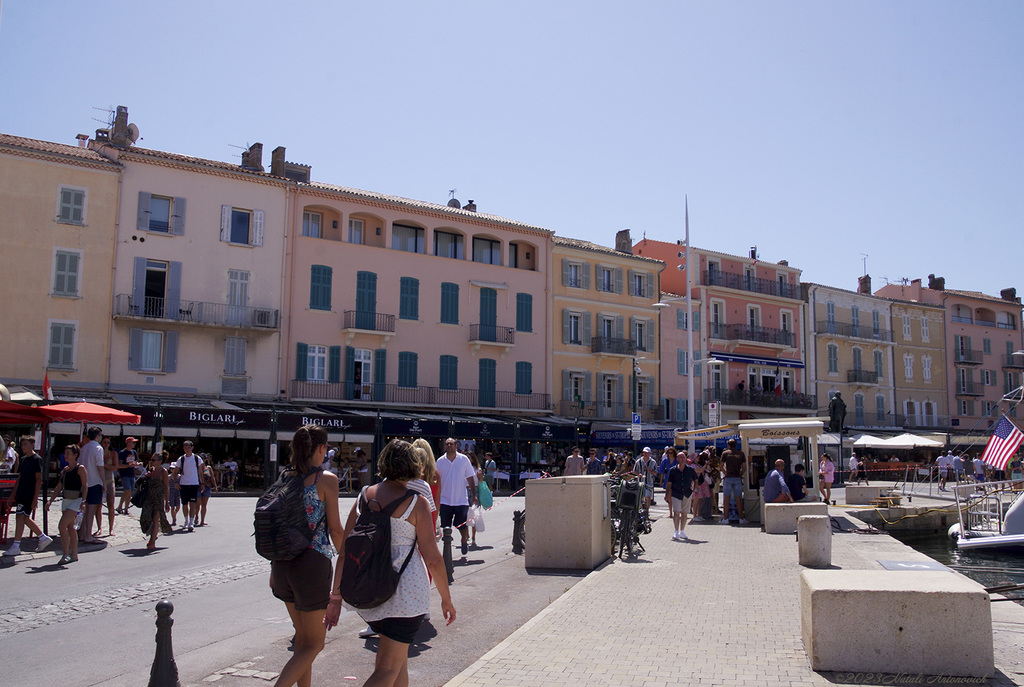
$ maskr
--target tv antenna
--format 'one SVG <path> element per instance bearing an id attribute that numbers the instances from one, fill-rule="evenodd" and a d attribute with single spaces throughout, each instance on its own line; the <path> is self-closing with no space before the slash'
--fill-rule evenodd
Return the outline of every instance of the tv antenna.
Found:
<path id="1" fill-rule="evenodd" d="M 112 127 L 114 122 L 115 112 L 114 106 L 102 107 L 94 107 L 91 109 L 106 113 L 106 118 L 102 119 L 95 117 L 91 118 L 95 121 L 99 122 L 108 128 Z"/>
<path id="2" fill-rule="evenodd" d="M 862 274 L 867 275 L 866 262 L 868 255 L 868 254 L 861 253 L 863 270 Z"/>

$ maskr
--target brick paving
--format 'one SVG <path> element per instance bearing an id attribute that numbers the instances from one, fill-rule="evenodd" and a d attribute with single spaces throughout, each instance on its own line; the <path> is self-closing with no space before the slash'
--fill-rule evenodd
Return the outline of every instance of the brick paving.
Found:
<path id="1" fill-rule="evenodd" d="M 802 643 L 797 542 L 794 536 L 763 534 L 757 526 L 739 527 L 707 523 L 688 524 L 689 543 L 673 542 L 671 521 L 663 516 L 643 540 L 647 551 L 634 560 L 611 561 L 579 583 L 447 684 L 451 687 L 560 686 L 569 684 L 650 687 L 677 685 L 785 685 L 789 687 L 844 684 L 963 684 L 962 679 L 945 680 L 926 677 L 920 681 L 904 676 L 869 676 L 812 672 Z M 1024 607 L 1008 602 L 992 603 L 997 673 L 981 685 L 1024 685 Z M 833 537 L 833 566 L 845 569 L 882 569 L 877 560 L 916 560 L 928 558 L 888 536 L 843 532 Z M 830 510 L 850 527 L 861 526 L 839 507 Z"/>

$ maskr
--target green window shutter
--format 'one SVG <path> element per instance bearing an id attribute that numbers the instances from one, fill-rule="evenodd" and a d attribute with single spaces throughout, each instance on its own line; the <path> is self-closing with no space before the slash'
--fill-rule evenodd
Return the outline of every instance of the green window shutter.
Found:
<path id="1" fill-rule="evenodd" d="M 418 366 L 418 353 L 404 351 L 399 353 L 399 364 L 398 385 L 402 387 L 414 388 L 417 386 Z"/>
<path id="2" fill-rule="evenodd" d="M 345 379 L 344 398 L 349 399 L 354 398 L 355 355 L 355 349 L 351 346 L 346 346 L 345 355 Z"/>
<path id="3" fill-rule="evenodd" d="M 328 266 L 318 265 L 311 265 L 310 294 L 310 309 L 325 310 L 331 310 L 332 268 Z"/>
<path id="4" fill-rule="evenodd" d="M 445 282 L 441 284 L 441 314 L 440 318 L 442 323 L 458 324 L 459 320 L 459 288 L 458 284 Z"/>
<path id="5" fill-rule="evenodd" d="M 386 349 L 376 349 L 374 357 L 374 385 L 373 400 L 378 401 L 384 401 L 386 392 Z"/>
<path id="6" fill-rule="evenodd" d="M 337 383 L 341 381 L 340 377 L 341 359 L 341 346 L 329 346 L 328 371 L 328 382 Z"/>
<path id="7" fill-rule="evenodd" d="M 419 280 L 411 277 L 402 277 L 400 281 L 400 300 L 399 317 L 403 319 L 418 320 L 418 300 Z"/>
<path id="8" fill-rule="evenodd" d="M 301 381 L 306 381 L 307 377 L 307 364 L 308 344 L 299 342 L 297 345 L 296 372 L 296 380 Z"/>
<path id="9" fill-rule="evenodd" d="M 479 392 L 478 405 L 482 407 L 495 407 L 496 373 L 496 361 L 492 359 L 480 359 L 479 364 L 479 382 L 478 386 Z"/>
<path id="10" fill-rule="evenodd" d="M 516 362 L 516 394 L 532 394 L 532 364 L 529 362 Z"/>
<path id="11" fill-rule="evenodd" d="M 448 390 L 453 390 L 458 388 L 458 357 L 450 355 L 440 355 L 440 369 L 439 384 L 440 388 Z"/>
<path id="12" fill-rule="evenodd" d="M 532 332 L 532 295 L 527 293 L 517 293 L 516 330 L 523 332 Z"/>

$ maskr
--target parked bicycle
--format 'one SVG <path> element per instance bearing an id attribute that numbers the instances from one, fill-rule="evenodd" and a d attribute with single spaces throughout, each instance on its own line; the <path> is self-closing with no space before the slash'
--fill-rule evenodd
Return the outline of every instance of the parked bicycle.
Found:
<path id="1" fill-rule="evenodd" d="M 620 560 L 626 552 L 631 557 L 645 551 L 639 535 L 651 533 L 651 523 L 648 510 L 643 500 L 643 482 L 635 477 L 625 477 L 611 476 L 610 480 L 611 506 L 612 547 L 613 555 L 617 547 Z"/>

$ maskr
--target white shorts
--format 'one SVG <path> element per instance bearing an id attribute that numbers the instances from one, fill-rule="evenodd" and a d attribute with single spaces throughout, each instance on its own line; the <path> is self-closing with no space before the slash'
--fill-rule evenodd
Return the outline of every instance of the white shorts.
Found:
<path id="1" fill-rule="evenodd" d="M 672 513 L 689 513 L 691 502 L 691 497 L 684 497 L 680 499 L 673 497 L 671 499 L 671 509 Z"/>

